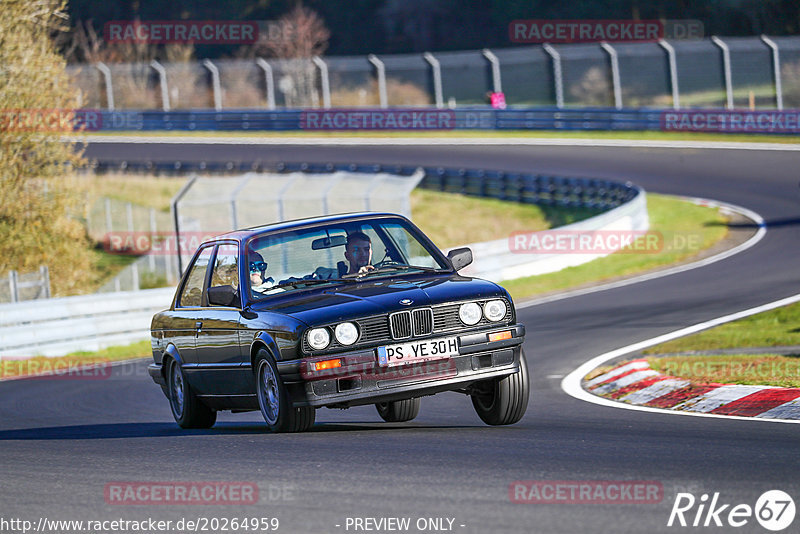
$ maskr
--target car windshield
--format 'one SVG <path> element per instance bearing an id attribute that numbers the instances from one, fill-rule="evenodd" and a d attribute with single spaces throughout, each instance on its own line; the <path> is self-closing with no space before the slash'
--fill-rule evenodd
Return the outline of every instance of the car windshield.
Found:
<path id="1" fill-rule="evenodd" d="M 364 280 L 382 276 L 392 276 L 451 269 L 437 250 L 431 250 L 415 229 L 402 219 L 383 219 L 347 221 L 298 230 L 256 236 L 249 241 L 247 251 L 250 276 L 250 298 L 256 300 L 280 293 L 326 284 L 358 283 Z"/>

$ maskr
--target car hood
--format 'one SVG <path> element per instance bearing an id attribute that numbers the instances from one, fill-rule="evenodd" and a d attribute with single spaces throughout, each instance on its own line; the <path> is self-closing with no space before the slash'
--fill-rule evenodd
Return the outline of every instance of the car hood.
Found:
<path id="1" fill-rule="evenodd" d="M 469 299 L 481 299 L 499 296 L 506 297 L 508 293 L 496 284 L 485 280 L 463 277 L 455 274 L 429 275 L 423 277 L 381 278 L 304 292 L 271 304 L 268 309 L 273 312 L 283 313 L 310 325 L 323 324 L 423 306 Z M 409 298 L 412 302 L 404 305 L 399 302 Z"/>

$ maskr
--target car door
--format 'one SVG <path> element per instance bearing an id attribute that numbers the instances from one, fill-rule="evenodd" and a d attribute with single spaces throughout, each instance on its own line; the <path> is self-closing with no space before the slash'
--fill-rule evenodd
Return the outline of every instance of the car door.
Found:
<path id="1" fill-rule="evenodd" d="M 223 242 L 218 245 L 213 261 L 213 265 L 210 275 L 209 288 L 231 286 L 237 291 L 237 302 L 229 306 L 211 305 L 205 297 L 204 305 L 198 315 L 198 327 L 196 331 L 196 351 L 199 366 L 202 370 L 203 392 L 210 395 L 239 395 L 252 393 L 253 379 L 249 369 L 244 369 L 245 358 L 239 342 L 239 331 L 241 327 L 241 304 L 239 276 L 239 259 L 238 244 L 234 242 Z"/>
<path id="2" fill-rule="evenodd" d="M 203 294 L 205 288 L 209 264 L 211 260 L 214 247 L 211 243 L 200 249 L 187 269 L 187 274 L 176 300 L 174 309 L 169 312 L 168 331 L 164 331 L 165 339 L 169 340 L 174 344 L 178 351 L 186 377 L 190 384 L 197 387 L 200 382 L 196 349 L 196 339 L 198 322 L 202 314 Z"/>

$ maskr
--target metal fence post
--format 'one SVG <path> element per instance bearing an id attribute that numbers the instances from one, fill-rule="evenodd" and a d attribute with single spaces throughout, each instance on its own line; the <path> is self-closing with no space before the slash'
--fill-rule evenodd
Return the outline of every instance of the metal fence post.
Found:
<path id="1" fill-rule="evenodd" d="M 489 49 L 482 49 L 482 55 L 490 62 L 492 71 L 492 78 L 493 92 L 498 93 L 502 93 L 501 76 L 500 65 L 499 60 L 495 54 Z"/>
<path id="2" fill-rule="evenodd" d="M 318 68 L 319 68 L 321 80 L 321 84 L 323 103 L 323 109 L 330 109 L 331 105 L 329 78 L 327 65 L 319 56 L 315 56 L 311 59 Z"/>
<path id="3" fill-rule="evenodd" d="M 778 110 L 783 110 L 783 100 L 779 50 L 778 45 L 771 39 L 765 35 L 761 35 L 761 39 L 771 50 L 773 70 L 775 90 L 776 94 L 776 106 Z"/>
<path id="4" fill-rule="evenodd" d="M 388 108 L 388 101 L 385 71 L 385 65 L 375 54 L 370 54 L 368 57 L 368 61 L 376 68 L 378 84 L 379 102 L 381 108 Z"/>
<path id="5" fill-rule="evenodd" d="M 112 233 L 113 229 L 113 223 L 111 209 L 111 200 L 107 196 L 104 200 L 105 214 L 106 225 L 106 229 L 107 235 Z M 109 240 L 111 236 L 109 235 Z"/>
<path id="6" fill-rule="evenodd" d="M 275 101 L 275 93 L 273 71 L 271 65 L 262 58 L 257 58 L 256 63 L 264 72 L 265 76 L 265 80 L 267 104 L 267 109 L 274 110 L 276 106 Z"/>
<path id="7" fill-rule="evenodd" d="M 138 264 L 136 261 L 131 264 L 132 287 L 134 291 L 138 291 L 140 288 L 140 282 L 139 275 Z"/>
<path id="8" fill-rule="evenodd" d="M 551 57 L 553 65 L 554 88 L 556 100 L 556 108 L 564 108 L 563 85 L 562 67 L 560 55 L 552 46 L 547 43 L 544 43 L 543 48 L 547 54 Z"/>
<path id="9" fill-rule="evenodd" d="M 662 39 L 657 43 L 667 52 L 671 88 L 673 103 L 673 109 L 677 110 L 680 109 L 680 101 L 678 80 L 676 54 L 674 48 L 666 40 Z"/>
<path id="10" fill-rule="evenodd" d="M 222 111 L 222 98 L 219 71 L 215 64 L 208 59 L 204 59 L 202 62 L 203 66 L 207 68 L 211 74 L 212 78 L 212 85 L 214 104 L 215 111 Z"/>
<path id="11" fill-rule="evenodd" d="M 726 98 L 726 105 L 727 109 L 733 109 L 734 106 L 733 101 L 733 95 L 731 75 L 730 52 L 728 47 L 718 36 L 712 36 L 711 39 L 713 43 L 719 47 L 722 52 L 723 64 L 723 70 L 725 82 Z"/>
<path id="12" fill-rule="evenodd" d="M 181 199 L 192 186 L 199 176 L 193 175 L 184 185 L 173 198 L 170 205 L 175 231 L 175 240 L 177 261 L 178 273 L 178 278 L 182 273 L 182 261 L 180 243 L 180 226 L 178 208 L 178 204 Z"/>
<path id="13" fill-rule="evenodd" d="M 148 255 L 149 259 L 149 266 L 151 271 L 155 272 L 156 268 L 155 262 L 154 247 L 155 241 L 157 237 L 157 232 L 156 213 L 155 208 L 150 207 L 149 212 L 150 234 L 150 250 Z"/>
<path id="14" fill-rule="evenodd" d="M 50 283 L 49 270 L 47 266 L 43 265 L 39 269 L 41 281 L 44 294 L 44 298 L 48 299 L 51 298 L 51 292 Z"/>
<path id="15" fill-rule="evenodd" d="M 162 110 L 166 112 L 170 111 L 169 93 L 168 88 L 167 74 L 165 68 L 157 61 L 152 59 L 150 66 L 159 74 L 159 81 L 162 103 Z"/>
<path id="16" fill-rule="evenodd" d="M 615 49 L 611 45 L 606 42 L 601 42 L 600 46 L 608 53 L 611 65 L 612 83 L 614 97 L 615 109 L 622 109 L 622 99 L 619 68 L 618 57 Z"/>
<path id="17" fill-rule="evenodd" d="M 444 108 L 443 102 L 441 70 L 439 61 L 429 52 L 425 52 L 422 57 L 431 65 L 433 77 L 435 104 L 437 108 Z"/>
<path id="18" fill-rule="evenodd" d="M 13 303 L 19 302 L 18 283 L 18 276 L 16 270 L 11 270 L 9 273 L 9 285 L 11 301 Z"/>
<path id="19" fill-rule="evenodd" d="M 113 86 L 112 78 L 110 69 L 104 62 L 99 62 L 94 66 L 102 73 L 104 77 L 106 93 L 107 103 L 107 109 L 112 112 L 115 108 Z"/>
<path id="20" fill-rule="evenodd" d="M 133 218 L 133 214 L 132 203 L 128 202 L 126 205 L 126 215 L 128 231 L 129 235 L 129 239 L 135 240 L 134 231 L 135 231 Z"/>

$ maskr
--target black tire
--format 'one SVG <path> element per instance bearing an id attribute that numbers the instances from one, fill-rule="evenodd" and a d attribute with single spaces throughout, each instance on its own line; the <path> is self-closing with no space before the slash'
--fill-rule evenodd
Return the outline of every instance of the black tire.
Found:
<path id="1" fill-rule="evenodd" d="M 186 380 L 181 367 L 176 360 L 170 358 L 167 370 L 167 378 L 170 406 L 174 418 L 181 428 L 190 429 L 200 429 L 211 428 L 216 422 L 217 413 L 203 404 L 195 394 L 192 387 Z"/>
<path id="2" fill-rule="evenodd" d="M 375 405 L 379 415 L 385 422 L 404 422 L 412 420 L 418 415 L 420 408 L 420 398 L 413 398 L 402 400 L 383 403 L 379 403 Z"/>
<path id="3" fill-rule="evenodd" d="M 311 428 L 315 420 L 315 409 L 311 407 L 293 407 L 287 390 L 281 379 L 274 360 L 266 349 L 261 349 L 256 358 L 256 390 L 261 412 L 270 430 L 274 432 L 302 432 Z"/>
<path id="4" fill-rule="evenodd" d="M 520 348 L 520 368 L 518 372 L 503 378 L 487 381 L 479 385 L 479 391 L 472 395 L 472 403 L 478 415 L 482 421 L 489 425 L 509 425 L 518 422 L 524 415 L 527 407 L 529 395 L 529 382 L 528 369 L 524 352 Z"/>

